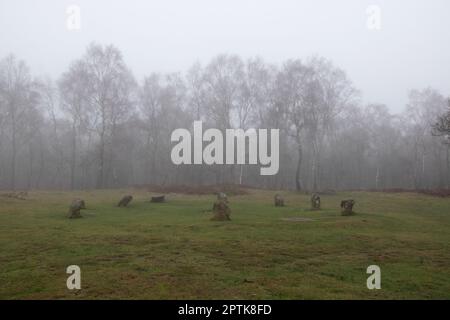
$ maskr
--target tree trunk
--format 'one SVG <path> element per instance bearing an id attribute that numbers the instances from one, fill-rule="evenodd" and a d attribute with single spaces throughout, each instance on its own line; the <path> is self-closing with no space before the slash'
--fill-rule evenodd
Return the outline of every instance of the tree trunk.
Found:
<path id="1" fill-rule="evenodd" d="M 29 164 L 28 182 L 28 187 L 29 191 L 32 187 L 33 171 L 33 166 L 34 156 L 33 152 L 32 143 L 30 139 L 28 146 L 29 154 L 29 161 L 28 166 Z"/>
<path id="2" fill-rule="evenodd" d="M 38 174 L 36 181 L 36 188 L 38 188 L 38 190 L 41 186 L 41 179 L 43 175 L 44 169 L 45 164 L 44 151 L 42 140 L 42 136 L 40 136 L 40 149 L 39 147 L 40 153 L 40 162 Z"/>
<path id="3" fill-rule="evenodd" d="M 302 186 L 300 178 L 300 174 L 302 159 L 303 154 L 302 153 L 302 148 L 300 144 L 298 147 L 298 156 L 299 154 L 297 165 L 295 180 L 296 185 L 296 189 L 297 191 L 301 191 L 302 190 Z"/>
<path id="4" fill-rule="evenodd" d="M 16 164 L 16 154 L 17 156 L 16 147 L 16 129 L 15 116 L 15 112 L 16 111 L 12 110 L 12 145 L 11 174 L 11 188 L 14 192 L 15 188 L 15 182 L 16 176 L 15 178 Z"/>
<path id="5" fill-rule="evenodd" d="M 447 188 L 450 188 L 450 145 L 447 145 L 446 152 L 446 159 L 447 177 Z"/>
<path id="6" fill-rule="evenodd" d="M 72 126 L 72 147 L 71 156 L 70 175 L 70 189 L 73 190 L 74 190 L 75 171 L 76 159 L 76 131 L 75 120 Z"/>
<path id="7" fill-rule="evenodd" d="M 105 117 L 106 117 L 105 111 L 103 105 L 102 108 L 102 126 L 100 136 L 100 144 L 99 161 L 99 165 L 96 188 L 99 189 L 103 188 L 104 184 L 104 179 L 105 151 L 105 130 L 106 121 Z"/>
<path id="8" fill-rule="evenodd" d="M 379 166 L 377 166 L 375 180 L 375 189 L 378 190 L 379 186 L 379 181 L 380 173 Z"/>
<path id="9" fill-rule="evenodd" d="M 425 178 L 426 178 L 425 175 L 425 154 L 423 151 L 422 155 L 421 170 L 421 186 L 422 188 L 426 188 L 425 185 L 426 185 Z"/>
<path id="10" fill-rule="evenodd" d="M 318 188 L 319 166 L 319 156 L 317 144 L 316 142 L 313 142 L 313 149 L 312 168 L 312 179 L 313 177 L 312 190 L 317 192 Z"/>
<path id="11" fill-rule="evenodd" d="M 146 144 L 147 157 L 145 160 L 145 170 L 146 182 L 149 186 L 152 182 L 152 171 L 151 167 L 152 165 L 151 161 L 152 161 L 151 153 L 151 149 L 150 145 L 151 135 L 150 130 L 147 131 Z"/>

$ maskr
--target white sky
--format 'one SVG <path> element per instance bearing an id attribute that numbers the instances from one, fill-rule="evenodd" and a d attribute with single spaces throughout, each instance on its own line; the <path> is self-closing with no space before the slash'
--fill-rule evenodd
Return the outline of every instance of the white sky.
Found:
<path id="1" fill-rule="evenodd" d="M 35 75 L 48 75 L 55 79 L 67 68 L 72 60 L 81 56 L 91 41 L 107 44 L 112 43 L 121 50 L 127 63 L 139 80 L 151 72 L 164 72 L 185 71 L 197 60 L 204 63 L 218 53 L 234 53 L 246 58 L 257 55 L 272 63 L 279 63 L 288 58 L 305 58 L 313 54 L 318 54 L 330 59 L 338 66 L 344 69 L 362 94 L 364 102 L 384 103 L 395 112 L 403 111 L 409 89 L 431 86 L 450 96 L 450 0 L 390 0 L 385 1 L 347 0 L 321 0 L 317 1 L 283 0 L 141 0 L 71 0 L 0 0 L 0 58 L 11 52 L 26 61 Z M 66 8 L 73 3 L 81 8 L 81 31 L 69 31 L 66 27 Z M 381 10 L 381 29 L 377 31 L 369 30 L 366 26 L 367 17 L 366 10 L 369 5 L 378 5 Z"/>

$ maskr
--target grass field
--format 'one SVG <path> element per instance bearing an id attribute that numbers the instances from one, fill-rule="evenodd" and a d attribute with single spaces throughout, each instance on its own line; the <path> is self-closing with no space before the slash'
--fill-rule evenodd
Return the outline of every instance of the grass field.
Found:
<path id="1" fill-rule="evenodd" d="M 212 222 L 208 211 L 216 197 L 169 194 L 167 203 L 149 203 L 149 192 L 134 190 L 107 190 L 79 192 L 30 192 L 27 200 L 0 198 L 0 299 L 185 299 L 408 299 L 450 299 L 450 199 L 409 193 L 343 193 L 333 196 L 322 196 L 322 211 L 309 211 L 309 196 L 285 192 L 286 208 L 273 207 L 273 192 L 250 190 L 248 195 L 229 197 L 232 214 L 231 222 Z M 73 264 L 81 266 L 82 290 L 69 291 L 66 286 L 66 267 Z M 381 267 L 381 290 L 368 290 L 366 286 L 366 268 L 373 263 Z M 86 200 L 87 210 L 82 211 L 83 219 L 67 219 L 68 205 L 75 196 Z M 339 200 L 349 197 L 356 200 L 354 216 L 340 216 Z M 114 207 L 121 195 L 132 193 L 135 197 L 129 208 Z M 305 217 L 313 221 L 287 221 L 282 218 Z"/>

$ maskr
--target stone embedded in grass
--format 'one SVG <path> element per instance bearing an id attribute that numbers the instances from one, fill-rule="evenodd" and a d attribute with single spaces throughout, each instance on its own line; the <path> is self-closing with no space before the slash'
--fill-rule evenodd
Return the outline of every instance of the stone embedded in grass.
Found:
<path id="1" fill-rule="evenodd" d="M 354 203 L 355 205 L 355 201 L 351 199 L 347 199 L 349 200 L 342 200 L 341 203 L 341 215 L 345 216 L 352 215 L 354 214 L 353 209 Z"/>
<path id="2" fill-rule="evenodd" d="M 86 209 L 85 203 L 84 200 L 80 199 L 77 199 L 73 200 L 69 208 L 69 218 L 80 218 L 82 217 L 80 211 L 82 209 Z"/>
<path id="3" fill-rule="evenodd" d="M 214 203 L 213 208 L 213 214 L 214 214 L 211 220 L 216 221 L 228 221 L 232 219 L 230 217 L 231 211 L 228 205 L 227 201 L 223 200 L 218 200 Z"/>
<path id="4" fill-rule="evenodd" d="M 280 207 L 284 206 L 284 200 L 282 196 L 278 194 L 276 194 L 274 198 L 274 203 L 276 207 L 282 206 Z"/>
<path id="5" fill-rule="evenodd" d="M 131 202 L 133 198 L 131 195 L 127 195 L 125 196 L 119 201 L 118 206 L 119 207 L 127 207 L 130 202 Z"/>
<path id="6" fill-rule="evenodd" d="M 317 193 L 313 193 L 311 197 L 311 209 L 314 210 L 320 210 L 321 201 L 320 197 Z"/>
<path id="7" fill-rule="evenodd" d="M 162 196 L 152 196 L 151 198 L 151 202 L 156 203 L 160 203 L 165 202 L 165 195 L 160 195 Z"/>

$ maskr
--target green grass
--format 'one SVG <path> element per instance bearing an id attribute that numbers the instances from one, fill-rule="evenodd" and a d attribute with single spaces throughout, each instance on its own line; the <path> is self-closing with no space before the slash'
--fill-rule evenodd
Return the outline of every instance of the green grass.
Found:
<path id="1" fill-rule="evenodd" d="M 322 197 L 322 211 L 309 211 L 309 196 L 284 192 L 287 207 L 277 208 L 272 205 L 274 192 L 252 190 L 249 195 L 229 197 L 232 213 L 230 222 L 214 222 L 209 220 L 214 196 L 193 196 L 169 194 L 167 203 L 149 203 L 149 193 L 133 190 L 107 190 L 79 192 L 30 192 L 28 200 L 0 198 L 0 298 L 5 299 L 189 299 L 450 299 L 450 200 L 409 193 L 393 194 L 357 192 Z M 80 266 L 82 274 L 82 290 L 69 291 L 66 286 L 66 267 L 73 264 Z M 373 263 L 381 267 L 381 290 L 368 290 L 366 286 L 366 268 Z M 87 207 L 81 219 L 67 219 L 68 205 L 75 196 L 85 199 Z M 339 201 L 349 197 L 355 199 L 356 216 L 340 216 Z M 135 197 L 129 208 L 114 207 L 121 195 L 131 192 Z M 295 222 L 281 220 L 290 217 L 309 217 L 314 221 Z"/>

